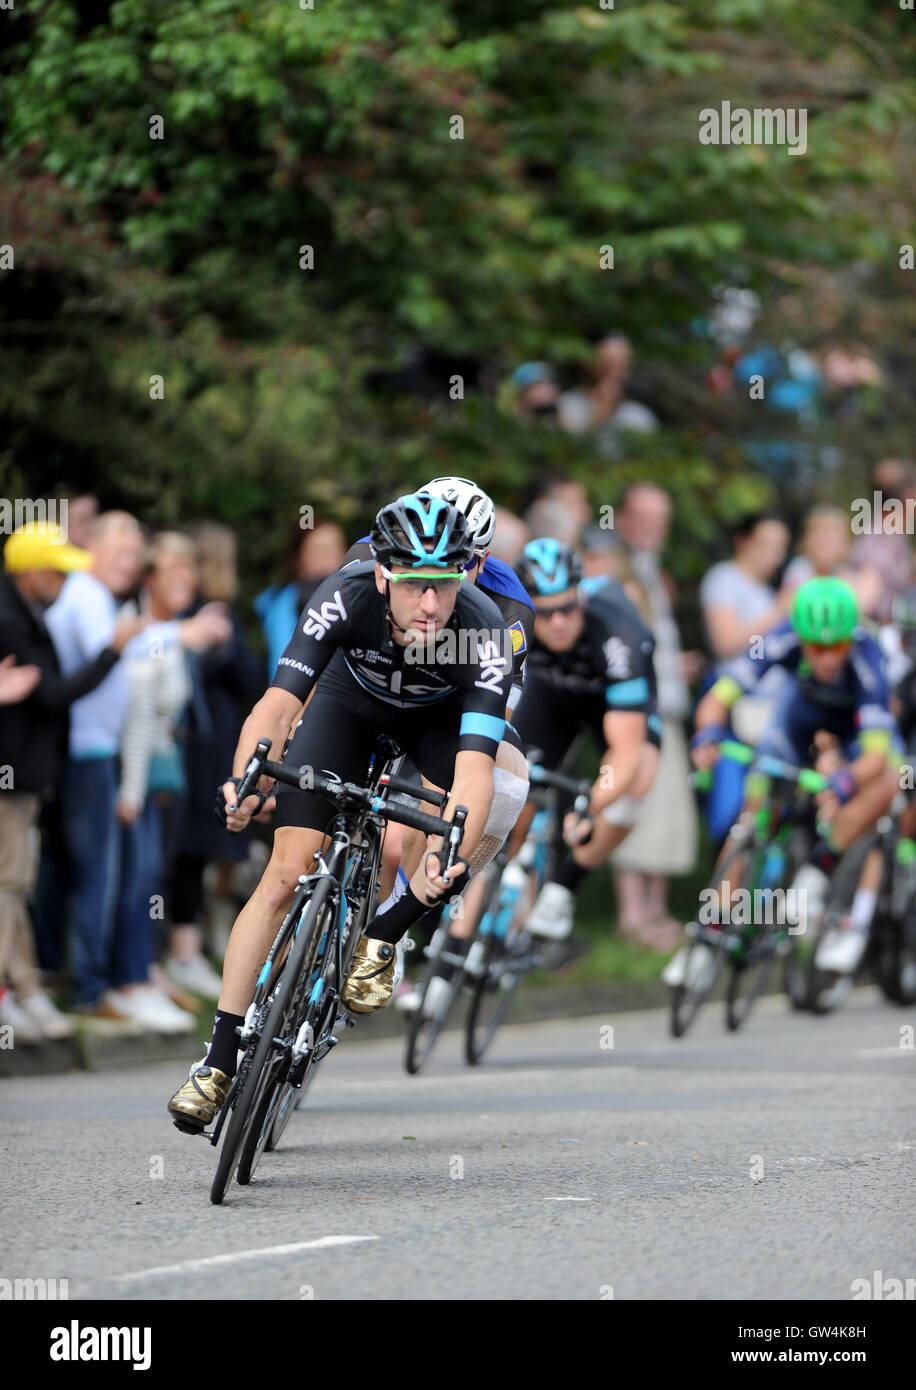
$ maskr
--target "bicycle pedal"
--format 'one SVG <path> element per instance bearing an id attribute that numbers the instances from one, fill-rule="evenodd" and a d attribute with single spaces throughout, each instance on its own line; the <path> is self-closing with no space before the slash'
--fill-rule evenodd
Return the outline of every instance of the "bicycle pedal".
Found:
<path id="1" fill-rule="evenodd" d="M 173 1118 L 173 1123 L 180 1132 L 192 1135 L 200 1135 L 209 1139 L 211 1138 L 211 1132 L 191 1122 Z"/>

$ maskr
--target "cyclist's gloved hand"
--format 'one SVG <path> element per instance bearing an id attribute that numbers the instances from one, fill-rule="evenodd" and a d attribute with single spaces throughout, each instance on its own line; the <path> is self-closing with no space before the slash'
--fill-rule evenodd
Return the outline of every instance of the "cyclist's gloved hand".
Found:
<path id="1" fill-rule="evenodd" d="M 214 810 L 217 817 L 223 827 L 228 828 L 228 811 L 225 798 L 224 789 L 226 785 L 231 784 L 237 789 L 243 779 L 239 777 L 230 777 L 218 786 Z M 258 798 L 258 804 L 252 813 L 252 817 L 260 812 L 267 798 L 265 794 L 258 791 L 252 794 Z M 235 815 L 239 808 L 236 807 Z"/>
<path id="2" fill-rule="evenodd" d="M 563 830 L 563 837 L 566 843 L 571 846 L 578 846 L 587 844 L 591 839 L 595 830 L 596 817 L 588 813 L 580 817 L 574 812 L 570 812 L 564 817 Z"/>
<path id="3" fill-rule="evenodd" d="M 848 768 L 844 767 L 835 772 L 828 780 L 828 786 L 841 804 L 847 803 L 856 792 L 857 788 L 855 780 Z"/>
<path id="4" fill-rule="evenodd" d="M 470 875 L 468 862 L 458 857 L 448 872 L 448 887 L 442 888 L 441 865 L 444 861 L 436 851 L 431 851 L 426 856 L 424 865 L 427 882 L 426 901 L 430 906 L 440 902 L 447 902 L 462 892 L 467 885 Z"/>
<path id="5" fill-rule="evenodd" d="M 710 743 L 719 743 L 728 737 L 729 730 L 723 725 L 713 724 L 696 731 L 690 740 L 690 749 L 694 750 Z"/>
<path id="6" fill-rule="evenodd" d="M 712 767 L 718 757 L 718 744 L 728 737 L 728 730 L 724 725 L 714 724 L 700 729 L 692 737 L 690 741 L 691 758 L 694 766 L 701 770 Z"/>

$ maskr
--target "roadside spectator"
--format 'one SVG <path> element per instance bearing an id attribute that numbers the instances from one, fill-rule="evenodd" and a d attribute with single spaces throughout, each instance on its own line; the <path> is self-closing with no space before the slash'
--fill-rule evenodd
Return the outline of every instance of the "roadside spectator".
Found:
<path id="1" fill-rule="evenodd" d="M 58 855 L 47 847 L 42 859 L 37 917 L 40 959 L 47 970 L 56 968 L 60 961 L 59 931 L 65 918 L 64 901 L 69 894 L 72 910 L 68 916 L 74 1001 L 78 1010 L 95 1019 L 131 1021 L 110 996 L 110 949 L 114 907 L 117 889 L 119 841 L 116 812 L 119 754 L 128 701 L 128 684 L 123 665 L 117 665 L 87 694 L 75 701 L 71 712 L 68 759 L 61 780 Z M 47 621 L 64 675 L 71 675 L 111 645 L 120 598 L 134 590 L 143 561 L 144 539 L 137 520 L 126 512 L 108 512 L 97 518 L 90 542 L 91 569 L 69 576 L 57 601 L 48 609 Z M 204 610 L 193 619 L 148 630 L 142 637 L 165 647 L 176 640 L 189 644 L 208 642 L 215 615 Z"/>
<path id="2" fill-rule="evenodd" d="M 849 560 L 852 539 L 849 514 L 840 508 L 827 505 L 819 505 L 810 509 L 805 515 L 795 557 L 790 562 L 783 577 L 783 586 L 791 593 L 809 579 L 818 576 L 836 576 L 844 579 L 856 592 L 862 612 L 869 613 L 879 599 L 882 586 L 881 576 L 873 566 L 864 565 L 858 570 L 853 568 Z"/>
<path id="3" fill-rule="evenodd" d="M 120 870 L 112 936 L 110 1001 L 119 1012 L 154 1031 L 177 1032 L 193 1027 L 193 1015 L 180 1008 L 150 977 L 159 952 L 155 922 L 164 920 L 163 884 L 176 803 L 185 791 L 183 755 L 176 733 L 193 689 L 182 642 L 163 642 L 163 626 L 152 626 L 153 638 L 135 640 L 125 656 L 128 696 L 122 739 L 116 814 L 121 824 Z M 178 532 L 162 532 L 155 536 L 146 554 L 140 603 L 155 625 L 171 624 L 191 606 L 198 578 L 193 542 Z M 200 641 L 192 634 L 186 646 L 196 648 L 228 637 L 232 626 L 213 604 Z"/>
<path id="4" fill-rule="evenodd" d="M 42 803 L 52 798 L 66 751 L 69 705 L 98 685 L 115 665 L 125 644 L 144 624 L 136 618 L 122 621 L 94 657 L 64 677 L 43 612 L 60 594 L 67 574 L 89 567 L 90 554 L 65 542 L 59 527 L 36 525 L 13 532 L 3 553 L 4 572 L 0 577 L 0 669 L 5 680 L 20 677 L 16 703 L 3 702 L 0 714 L 0 789 L 0 1023 L 13 1024 L 14 1038 L 23 1043 L 68 1036 L 72 1026 L 43 991 L 34 952 L 27 902 L 36 882 L 32 839 Z M 12 668 L 13 660 L 28 663 Z"/>
<path id="5" fill-rule="evenodd" d="M 0 660 L 0 705 L 15 704 L 27 698 L 39 681 L 41 673 L 36 665 L 17 665 L 15 655 L 10 655 Z"/>
<path id="6" fill-rule="evenodd" d="M 636 483 L 629 488 L 615 510 L 615 544 L 616 576 L 627 592 L 640 595 L 637 607 L 656 639 L 654 662 L 658 687 L 658 712 L 663 724 L 659 770 L 631 835 L 613 854 L 620 932 L 660 951 L 671 951 L 679 944 L 682 927 L 667 914 L 667 877 L 691 871 L 697 850 L 697 816 L 689 784 L 690 761 L 683 724 L 690 707 L 687 680 L 697 673 L 697 653 L 683 653 L 673 610 L 673 585 L 661 566 L 660 557 L 669 537 L 672 504 L 666 492 L 650 483 Z"/>
<path id="7" fill-rule="evenodd" d="M 564 392 L 558 398 L 559 421 L 563 428 L 573 434 L 591 433 L 595 435 L 599 456 L 606 458 L 617 458 L 621 450 L 620 431 L 651 433 L 658 429 L 658 419 L 648 407 L 626 397 L 626 388 L 632 372 L 632 347 L 626 335 L 616 332 L 602 336 L 595 345 L 594 355 L 588 365 L 591 382 L 588 386 Z"/>
<path id="8" fill-rule="evenodd" d="M 231 630 L 228 640 L 189 660 L 194 689 L 184 746 L 186 792 L 176 814 L 176 843 L 178 850 L 166 902 L 174 919 L 165 971 L 180 987 L 216 1000 L 222 982 L 204 955 L 199 919 L 203 900 L 203 878 L 208 862 L 217 867 L 221 897 L 229 898 L 231 867 L 249 857 L 250 837 L 233 835 L 221 826 L 213 813 L 214 788 L 224 780 L 243 719 L 264 688 L 262 665 L 245 640 L 231 603 L 237 591 L 236 546 L 234 533 L 217 523 L 205 522 L 188 528 L 197 550 L 199 583 L 195 609 L 202 603 L 215 600 L 226 604 Z"/>
<path id="9" fill-rule="evenodd" d="M 84 548 L 88 546 L 94 526 L 99 514 L 98 498 L 92 493 L 77 493 L 67 500 L 66 525 L 68 540 L 74 545 Z"/>
<path id="10" fill-rule="evenodd" d="M 578 548 L 584 529 L 591 522 L 592 510 L 584 485 L 566 473 L 554 470 L 547 470 L 534 476 L 528 486 L 523 504 L 523 520 L 533 536 L 549 536 Z"/>
<path id="11" fill-rule="evenodd" d="M 525 545 L 531 537 L 529 529 L 521 519 L 505 508 L 496 505 L 495 510 L 495 525 L 494 534 L 489 547 L 492 555 L 510 565 L 514 566 Z"/>
<path id="12" fill-rule="evenodd" d="M 279 660 L 292 635 L 299 617 L 315 589 L 329 575 L 335 572 L 343 562 L 348 548 L 342 529 L 335 522 L 323 522 L 305 532 L 297 525 L 293 532 L 287 554 L 284 584 L 272 586 L 255 597 L 254 608 L 261 620 L 267 644 L 268 679 L 272 679 Z"/>
<path id="13" fill-rule="evenodd" d="M 770 583 L 785 560 L 790 537 L 786 523 L 773 513 L 759 512 L 748 516 L 732 528 L 732 559 L 712 566 L 700 583 L 699 596 L 712 655 L 718 665 L 746 652 L 750 641 L 778 624 L 788 615 L 791 596 L 785 586 L 776 593 Z M 725 836 L 740 808 L 744 776 L 743 768 L 725 758 L 716 763 L 706 814 L 714 839 Z M 754 697 L 744 697 L 732 710 L 737 736 L 750 744 L 757 742 L 783 674 L 775 668 L 764 677 Z"/>
<path id="14" fill-rule="evenodd" d="M 553 368 L 546 362 L 527 362 L 520 365 L 512 374 L 512 383 L 516 391 L 515 405 L 518 414 L 522 419 L 554 424 L 557 420 L 559 391 Z"/>
<path id="15" fill-rule="evenodd" d="M 871 568 L 880 575 L 881 587 L 867 612 L 880 623 L 888 623 L 894 599 L 905 592 L 910 585 L 913 566 L 912 537 L 895 530 L 884 516 L 882 506 L 882 515 L 871 515 L 872 527 L 871 532 L 855 537 L 850 552 L 850 563 L 860 573 Z M 874 491 L 879 493 L 883 503 L 896 500 L 903 503 L 916 498 L 916 467 L 912 462 L 887 458 L 876 466 L 874 477 Z"/>

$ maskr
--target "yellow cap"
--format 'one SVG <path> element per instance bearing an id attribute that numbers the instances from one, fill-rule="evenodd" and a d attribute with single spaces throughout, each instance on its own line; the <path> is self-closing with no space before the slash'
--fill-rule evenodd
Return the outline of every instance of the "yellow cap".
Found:
<path id="1" fill-rule="evenodd" d="M 11 534 L 3 551 L 4 566 L 7 572 L 18 573 L 35 570 L 49 569 L 65 573 L 90 568 L 91 557 L 88 551 L 68 543 L 59 526 L 37 522 L 28 524 Z"/>

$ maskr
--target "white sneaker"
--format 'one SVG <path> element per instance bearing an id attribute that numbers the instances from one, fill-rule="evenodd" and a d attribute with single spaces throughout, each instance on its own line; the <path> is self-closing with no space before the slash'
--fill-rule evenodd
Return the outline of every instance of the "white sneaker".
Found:
<path id="1" fill-rule="evenodd" d="M 465 974 L 472 979 L 477 979 L 484 973 L 485 965 L 486 946 L 482 939 L 477 938 L 472 943 L 468 951 L 465 964 Z"/>
<path id="2" fill-rule="evenodd" d="M 805 934 L 816 927 L 823 914 L 829 888 L 829 879 L 822 869 L 806 862 L 798 871 L 793 882 L 792 887 L 798 907 L 798 920 L 790 934 Z"/>
<path id="3" fill-rule="evenodd" d="M 58 1010 L 51 999 L 43 993 L 38 993 L 22 1001 L 20 1006 L 22 1011 L 40 1031 L 43 1037 L 55 1040 L 73 1036 L 74 1028 L 72 1020 Z"/>
<path id="4" fill-rule="evenodd" d="M 174 1034 L 193 1031 L 196 1023 L 194 1016 L 186 1011 L 178 1008 L 169 998 L 152 986 L 142 984 L 131 990 L 109 991 L 107 997 L 115 1006 L 135 1021 L 155 1032 Z"/>
<path id="5" fill-rule="evenodd" d="M 12 1042 L 14 1049 L 17 1044 L 28 1045 L 38 1045 L 42 1040 L 42 1030 L 13 998 L 11 992 L 7 989 L 0 996 L 0 1027 L 10 1027 L 12 1031 Z"/>
<path id="6" fill-rule="evenodd" d="M 683 983 L 688 951 L 686 946 L 680 948 L 661 972 L 660 978 L 663 983 L 671 987 L 678 987 Z"/>
<path id="7" fill-rule="evenodd" d="M 420 992 L 417 986 L 404 979 L 395 991 L 393 997 L 393 1003 L 396 1010 L 411 1013 L 419 1007 L 420 999 Z"/>
<path id="8" fill-rule="evenodd" d="M 686 975 L 685 983 L 692 992 L 701 993 L 709 989 L 714 979 L 716 968 L 716 949 L 702 942 L 695 945 L 692 951 Z"/>
<path id="9" fill-rule="evenodd" d="M 189 960 L 182 963 L 169 957 L 165 962 L 164 968 L 169 978 L 186 990 L 212 1000 L 218 1000 L 222 983 L 221 979 L 201 953 Z"/>
<path id="10" fill-rule="evenodd" d="M 452 984 L 439 976 L 435 975 L 430 979 L 423 1006 L 423 1017 L 432 1020 L 440 1019 L 448 1007 L 452 994 Z"/>
<path id="11" fill-rule="evenodd" d="M 816 968 L 829 972 L 852 976 L 859 966 L 867 945 L 867 937 L 851 929 L 838 927 L 828 930 L 819 944 L 815 958 Z"/>
<path id="12" fill-rule="evenodd" d="M 558 883 L 548 882 L 543 887 L 525 924 L 527 930 L 531 935 L 554 940 L 565 940 L 572 928 L 574 912 L 574 894 L 566 887 Z"/>

